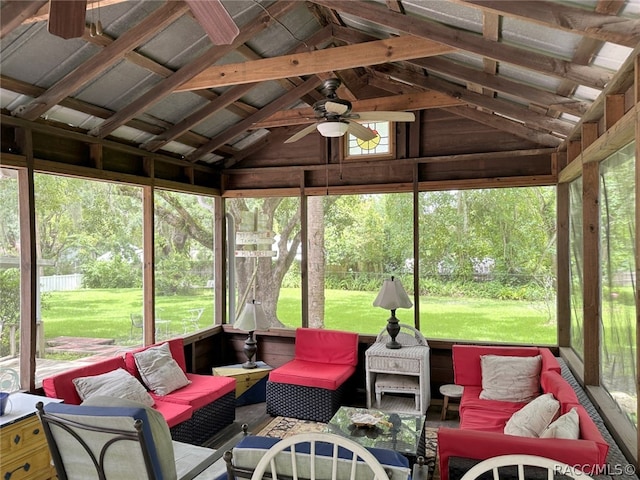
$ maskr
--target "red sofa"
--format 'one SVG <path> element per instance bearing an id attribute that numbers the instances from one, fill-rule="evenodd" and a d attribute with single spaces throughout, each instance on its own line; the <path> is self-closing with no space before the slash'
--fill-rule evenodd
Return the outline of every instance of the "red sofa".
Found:
<path id="1" fill-rule="evenodd" d="M 328 422 L 341 405 L 347 388 L 347 382 L 355 372 L 358 361 L 358 333 L 324 329 L 298 328 L 296 332 L 294 359 L 271 371 L 266 385 L 266 399 L 267 413 L 273 416 L 284 416 L 323 422 Z"/>
<path id="2" fill-rule="evenodd" d="M 452 353 L 455 383 L 465 387 L 460 403 L 460 429 L 441 427 L 438 431 L 438 451 L 441 480 L 449 480 L 450 461 L 455 457 L 478 460 L 506 454 L 529 454 L 547 457 L 572 465 L 601 466 L 605 464 L 609 447 L 594 422 L 580 403 L 573 389 L 561 374 L 561 367 L 549 349 L 533 347 L 514 347 L 454 345 Z M 560 403 L 560 416 L 575 407 L 579 416 L 580 438 L 576 440 L 553 438 L 532 438 L 503 434 L 506 423 L 513 414 L 527 403 L 480 399 L 482 387 L 481 355 L 534 356 L 541 355 L 540 393 L 551 393 Z"/>
<path id="3" fill-rule="evenodd" d="M 185 373 L 191 383 L 164 396 L 159 396 L 150 390 L 149 393 L 155 402 L 153 408 L 161 413 L 170 427 L 172 438 L 177 441 L 200 445 L 235 420 L 235 395 L 236 379 L 229 377 L 203 375 L 187 373 L 183 342 L 181 338 L 168 340 L 171 355 Z M 82 401 L 72 380 L 79 377 L 100 375 L 121 368 L 126 370 L 134 376 L 141 379 L 132 354 L 150 347 L 143 347 L 129 352 L 122 356 L 114 357 L 85 366 L 71 370 L 43 379 L 43 389 L 47 396 L 61 399 L 68 404 L 81 404 Z"/>

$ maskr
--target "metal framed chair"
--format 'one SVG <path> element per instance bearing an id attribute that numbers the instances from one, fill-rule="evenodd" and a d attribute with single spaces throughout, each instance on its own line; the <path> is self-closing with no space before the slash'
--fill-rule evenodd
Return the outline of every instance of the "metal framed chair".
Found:
<path id="1" fill-rule="evenodd" d="M 132 473 L 137 478 L 146 478 L 150 480 L 171 478 L 181 480 L 213 478 L 213 472 L 208 470 L 222 455 L 208 448 L 172 441 L 166 422 L 160 413 L 137 402 L 109 397 L 92 397 L 90 404 L 74 405 L 55 403 L 44 405 L 40 401 L 36 406 L 51 453 L 59 480 L 84 480 L 88 478 L 103 480 L 110 478 L 131 478 Z"/>
<path id="2" fill-rule="evenodd" d="M 372 453 L 362 446 L 348 438 L 328 433 L 307 433 L 292 436 L 279 441 L 266 451 L 256 466 L 251 480 L 260 480 L 264 478 L 276 479 L 330 479 L 353 480 L 366 478 L 370 480 L 388 480 L 389 476 L 385 469 Z M 319 454 L 322 448 L 329 449 L 326 455 Z"/>
<path id="3" fill-rule="evenodd" d="M 478 478 L 491 478 L 483 475 L 491 471 L 493 480 L 499 480 L 500 476 L 499 469 L 505 469 L 502 471 L 506 474 L 506 469 L 511 467 L 508 478 L 513 478 L 515 470 L 518 480 L 522 480 L 534 478 L 545 478 L 544 476 L 532 476 L 531 470 L 526 470 L 525 467 L 537 467 L 538 471 L 542 469 L 546 470 L 546 478 L 552 480 L 558 475 L 562 478 L 584 479 L 588 480 L 593 478 L 574 467 L 561 462 L 548 458 L 533 455 L 519 454 L 509 454 L 490 458 L 482 461 L 471 468 L 462 476 L 461 480 L 474 480 Z"/>
<path id="4" fill-rule="evenodd" d="M 142 314 L 137 314 L 131 313 L 130 316 L 131 323 L 130 332 L 130 338 L 133 338 L 133 333 L 134 329 L 138 329 L 142 330 L 143 328 L 143 318 Z"/>
<path id="5" fill-rule="evenodd" d="M 199 329 L 199 322 L 202 315 L 205 309 L 203 308 L 197 308 L 188 310 L 189 316 L 183 319 L 184 333 L 188 333 L 189 330 L 195 330 Z"/>

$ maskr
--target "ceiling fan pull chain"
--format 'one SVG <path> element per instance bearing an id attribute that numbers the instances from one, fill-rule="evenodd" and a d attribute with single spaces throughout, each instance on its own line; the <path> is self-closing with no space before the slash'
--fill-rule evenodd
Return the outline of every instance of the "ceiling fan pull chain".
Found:
<path id="1" fill-rule="evenodd" d="M 101 9 L 100 0 L 98 0 L 98 20 L 96 24 L 96 35 L 100 36 L 103 35 L 103 27 L 101 21 Z"/>

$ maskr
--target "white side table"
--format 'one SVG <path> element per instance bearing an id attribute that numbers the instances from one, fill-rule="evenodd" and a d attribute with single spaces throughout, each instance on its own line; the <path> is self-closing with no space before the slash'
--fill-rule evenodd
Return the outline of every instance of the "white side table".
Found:
<path id="1" fill-rule="evenodd" d="M 390 349 L 386 348 L 385 342 L 376 342 L 365 352 L 366 364 L 367 408 L 373 408 L 373 397 L 377 392 L 381 400 L 375 409 L 425 414 L 431 401 L 430 384 L 429 347 L 425 345 L 404 346 L 399 349 Z M 414 394 L 414 397 L 394 395 L 382 395 L 386 393 L 401 393 L 402 388 L 408 393 Z M 391 380 L 389 376 L 402 376 L 396 381 Z M 380 374 L 380 381 L 376 387 L 376 382 Z"/>

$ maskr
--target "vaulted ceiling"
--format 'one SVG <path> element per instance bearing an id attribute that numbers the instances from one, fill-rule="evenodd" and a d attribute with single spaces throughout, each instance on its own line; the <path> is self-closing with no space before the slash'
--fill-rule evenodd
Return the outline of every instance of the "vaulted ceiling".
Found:
<path id="1" fill-rule="evenodd" d="M 49 5 L 47 1 L 3 0 L 1 4 L 0 101 L 4 123 L 31 122 L 59 127 L 100 140 L 119 143 L 190 164 L 220 169 L 238 165 L 265 145 L 279 144 L 303 127 L 316 121 L 311 105 L 324 98 L 321 88 L 323 81 L 337 76 L 342 82 L 337 95 L 352 102 L 354 112 L 382 110 L 424 112 L 437 111 L 436 120 L 451 118 L 508 136 L 528 150 L 558 148 L 573 135 L 637 47 L 640 36 L 640 0 L 531 1 L 457 0 L 292 1 L 222 0 L 223 6 L 240 30 L 229 45 L 214 44 L 187 2 L 88 0 L 83 36 L 65 40 L 48 32 Z"/>

